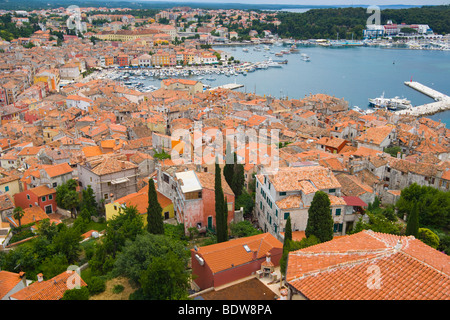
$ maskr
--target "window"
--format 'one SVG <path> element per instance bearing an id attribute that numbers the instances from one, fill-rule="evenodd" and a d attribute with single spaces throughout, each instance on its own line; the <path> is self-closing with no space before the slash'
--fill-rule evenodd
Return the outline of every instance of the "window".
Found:
<path id="1" fill-rule="evenodd" d="M 50 194 L 48 197 L 49 200 L 53 200 L 53 195 Z"/>
<path id="2" fill-rule="evenodd" d="M 44 202 L 46 201 L 46 197 L 44 196 L 40 199 Z"/>
<path id="3" fill-rule="evenodd" d="M 279 192 L 279 196 L 285 196 L 286 194 L 286 192 Z"/>
<path id="4" fill-rule="evenodd" d="M 30 200 L 30 196 L 31 195 L 27 194 L 27 199 Z"/>
<path id="5" fill-rule="evenodd" d="M 53 188 L 56 188 L 57 186 L 57 182 L 55 182 L 52 184 Z"/>
<path id="6" fill-rule="evenodd" d="M 287 220 L 290 214 L 289 212 L 285 212 L 284 215 L 284 219 Z"/>
<path id="7" fill-rule="evenodd" d="M 10 190 L 9 187 L 10 186 L 5 186 L 5 192 L 8 192 Z"/>
<path id="8" fill-rule="evenodd" d="M 117 207 L 118 206 L 114 205 L 114 210 L 117 211 Z"/>
<path id="9" fill-rule="evenodd" d="M 335 193 L 336 191 L 336 189 L 329 189 L 329 193 Z"/>
<path id="10" fill-rule="evenodd" d="M 108 199 L 108 194 L 106 192 L 104 195 L 104 199 Z"/>
<path id="11" fill-rule="evenodd" d="M 337 210 L 336 208 L 335 215 L 338 216 L 341 214 L 341 210 L 339 207 Z"/>

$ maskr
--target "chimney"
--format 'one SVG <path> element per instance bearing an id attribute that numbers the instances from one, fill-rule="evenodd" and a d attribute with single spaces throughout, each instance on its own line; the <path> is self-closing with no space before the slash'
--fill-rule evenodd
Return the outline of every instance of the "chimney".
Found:
<path id="1" fill-rule="evenodd" d="M 256 260 L 257 258 L 257 251 L 253 251 L 253 258 L 251 259 Z"/>
<path id="2" fill-rule="evenodd" d="M 41 273 L 37 274 L 37 276 L 38 282 L 42 282 L 43 280 L 43 275 L 44 274 Z"/>
<path id="3" fill-rule="evenodd" d="M 266 263 L 270 264 L 271 260 L 271 254 L 272 253 L 268 252 L 266 254 Z"/>

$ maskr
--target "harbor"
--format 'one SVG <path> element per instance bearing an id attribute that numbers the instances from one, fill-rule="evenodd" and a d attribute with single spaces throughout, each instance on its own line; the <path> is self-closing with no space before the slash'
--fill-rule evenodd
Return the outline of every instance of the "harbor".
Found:
<path id="1" fill-rule="evenodd" d="M 407 86 L 417 91 L 434 99 L 436 102 L 429 103 L 399 111 L 396 112 L 399 114 L 405 114 L 417 116 L 432 115 L 441 112 L 445 111 L 450 110 L 450 97 L 440 92 L 413 80 L 404 82 Z"/>

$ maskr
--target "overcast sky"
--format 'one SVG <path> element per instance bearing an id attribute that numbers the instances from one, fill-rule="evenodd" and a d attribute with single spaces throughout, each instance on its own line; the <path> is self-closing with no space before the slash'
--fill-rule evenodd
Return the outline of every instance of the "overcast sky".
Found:
<path id="1" fill-rule="evenodd" d="M 449 4 L 450 0 L 170 0 L 168 1 L 183 2 L 226 3 L 237 3 L 260 4 L 286 4 L 309 5 L 396 5 L 400 4 L 407 5 L 436 5 Z"/>

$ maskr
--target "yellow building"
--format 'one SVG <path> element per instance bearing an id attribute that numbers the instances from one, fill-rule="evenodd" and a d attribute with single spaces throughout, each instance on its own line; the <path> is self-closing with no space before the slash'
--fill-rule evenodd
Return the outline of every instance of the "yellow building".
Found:
<path id="1" fill-rule="evenodd" d="M 143 220 L 145 227 L 147 224 L 147 218 L 148 196 L 148 186 L 147 186 L 135 193 L 134 193 L 113 201 L 113 202 L 105 205 L 106 220 L 108 221 L 116 215 L 120 213 L 124 208 L 132 206 L 136 207 L 140 215 Z M 162 215 L 165 220 L 174 218 L 174 207 L 172 201 L 157 191 L 158 201 L 162 208 Z"/>
<path id="2" fill-rule="evenodd" d="M 46 69 L 41 71 L 34 75 L 33 82 L 35 84 L 40 82 L 47 83 L 50 91 L 58 91 L 59 87 L 60 79 L 59 72 L 52 70 L 50 70 Z"/>
<path id="3" fill-rule="evenodd" d="M 20 181 L 20 177 L 15 175 L 10 175 L 8 176 L 0 174 L 0 189 L 1 193 L 5 193 L 10 195 L 12 197 L 13 195 L 22 191 L 22 187 Z"/>
<path id="4" fill-rule="evenodd" d="M 43 139 L 46 144 L 52 142 L 54 137 L 59 134 L 60 130 L 59 129 L 45 128 L 43 130 Z"/>

